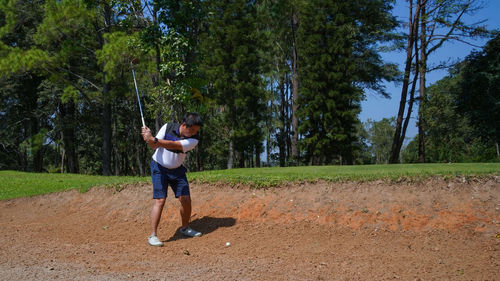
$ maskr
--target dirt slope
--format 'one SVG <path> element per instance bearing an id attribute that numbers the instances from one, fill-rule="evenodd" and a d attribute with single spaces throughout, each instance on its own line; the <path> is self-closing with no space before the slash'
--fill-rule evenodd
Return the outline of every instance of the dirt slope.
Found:
<path id="1" fill-rule="evenodd" d="M 394 184 L 380 182 L 358 183 L 331 183 L 323 182 L 291 185 L 264 190 L 218 185 L 192 184 L 193 210 L 192 227 L 205 233 L 202 237 L 186 239 L 175 233 L 179 225 L 178 202 L 170 195 L 160 226 L 159 237 L 166 242 L 163 248 L 148 247 L 146 240 L 149 233 L 149 213 L 152 202 L 150 184 L 128 186 L 120 192 L 111 189 L 97 188 L 83 194 L 73 191 L 0 202 L 0 280 L 390 280 L 500 280 L 500 239 L 495 237 L 500 233 L 500 176 L 486 179 L 434 179 L 418 183 L 405 182 Z"/>

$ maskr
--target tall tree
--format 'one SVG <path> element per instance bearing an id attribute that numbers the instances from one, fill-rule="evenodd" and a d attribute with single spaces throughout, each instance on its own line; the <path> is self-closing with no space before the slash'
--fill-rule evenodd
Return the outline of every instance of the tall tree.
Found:
<path id="1" fill-rule="evenodd" d="M 391 79 L 394 66 L 384 65 L 375 48 L 375 43 L 389 39 L 389 33 L 395 26 L 395 20 L 389 13 L 392 7 L 389 1 L 363 1 L 352 3 L 337 1 L 307 1 L 299 9 L 298 15 L 300 23 L 298 30 L 298 69 L 300 84 L 298 116 L 302 120 L 298 130 L 305 137 L 301 140 L 305 155 L 305 160 L 313 164 L 325 164 L 337 161 L 341 163 L 352 163 L 354 159 L 354 141 L 356 137 L 357 116 L 360 110 L 360 102 L 363 97 L 363 89 L 372 89 L 385 95 L 384 89 L 380 85 L 381 79 Z"/>
<path id="2" fill-rule="evenodd" d="M 96 77 L 96 63 L 94 52 L 99 46 L 94 31 L 97 14 L 82 1 L 70 0 L 64 1 L 46 1 L 44 7 L 45 14 L 43 21 L 37 30 L 36 39 L 38 45 L 49 58 L 41 68 L 46 72 L 51 74 L 50 78 L 53 83 L 57 84 L 59 88 L 64 89 L 60 96 L 61 102 L 58 110 L 62 124 L 60 128 L 62 136 L 67 164 L 66 172 L 75 173 L 79 172 L 77 132 L 78 108 L 81 103 L 92 103 L 93 99 L 89 96 L 94 96 L 94 92 L 102 92 L 103 88 L 100 79 Z"/>
<path id="3" fill-rule="evenodd" d="M 473 139 L 468 118 L 460 113 L 456 110 L 455 94 L 459 89 L 459 83 L 462 78 L 458 71 L 450 71 L 450 75 L 438 81 L 427 89 L 426 99 L 421 102 L 422 117 L 427 125 L 425 138 L 427 151 L 426 156 L 426 161 L 433 162 L 461 162 L 467 159 L 467 150 L 470 150 L 470 145 Z"/>
<path id="4" fill-rule="evenodd" d="M 269 115 L 266 121 L 269 136 L 267 140 L 268 157 L 270 157 L 274 148 L 277 147 L 278 151 L 278 158 L 280 166 L 284 166 L 290 163 L 292 154 L 290 150 L 295 152 L 292 142 L 292 119 L 289 115 L 296 115 L 293 111 L 293 96 L 294 94 L 292 84 L 294 68 L 294 51 L 296 47 L 294 40 L 294 33 L 292 22 L 295 1 L 268 0 L 263 2 L 260 13 L 265 13 L 265 22 L 268 33 L 268 47 L 269 51 L 265 53 L 265 65 L 267 81 L 266 82 L 269 93 L 269 101 L 267 106 Z"/>
<path id="5" fill-rule="evenodd" d="M 260 31 L 257 10 L 257 3 L 253 1 L 238 0 L 230 2 L 219 0 L 214 0 L 209 3 L 209 20 L 210 24 L 206 37 L 202 39 L 205 64 L 204 69 L 217 97 L 217 102 L 223 107 L 224 125 L 229 128 L 228 151 L 228 168 L 232 168 L 233 158 L 237 160 L 239 167 L 244 167 L 247 163 L 251 166 L 254 156 L 258 159 L 261 149 L 263 138 L 263 133 L 261 127 L 263 120 L 265 93 L 263 87 L 261 59 L 259 52 L 263 44 L 263 35 Z"/>
<path id="6" fill-rule="evenodd" d="M 43 141 L 36 141 L 40 139 L 43 140 L 46 124 L 46 112 L 43 112 L 43 104 L 39 102 L 38 88 L 45 77 L 41 74 L 31 70 L 27 71 L 27 64 L 29 59 L 22 58 L 23 54 L 35 54 L 26 52 L 35 46 L 34 34 L 43 17 L 42 1 L 18 1 L 6 0 L 0 2 L 0 82 L 2 86 L 0 90 L 0 102 L 2 108 L 0 116 L 2 130 L 2 145 L 1 149 L 2 154 L 8 151 L 15 152 L 10 155 L 15 157 L 5 157 L 6 163 L 0 163 L 2 165 L 40 172 L 43 166 Z M 27 148 L 23 153 L 21 146 Z"/>
<path id="7" fill-rule="evenodd" d="M 398 119 L 391 154 L 391 163 L 397 163 L 398 157 L 405 131 L 401 132 L 401 126 L 407 94 L 409 73 L 408 69 L 411 64 L 409 60 L 410 58 L 416 67 L 413 83 L 415 83 L 418 77 L 419 95 L 419 101 L 425 100 L 426 77 L 428 72 L 439 68 L 448 67 L 446 63 L 442 63 L 439 65 L 429 65 L 428 62 L 429 57 L 446 43 L 451 41 L 455 41 L 473 45 L 470 40 L 475 38 L 489 36 L 489 32 L 485 28 L 482 21 L 470 24 L 464 21 L 465 15 L 471 15 L 478 11 L 481 7 L 482 2 L 478 0 L 409 0 L 410 6 L 409 30 L 407 48 L 407 55 L 404 80 L 398 115 Z M 425 162 L 425 122 L 421 117 L 422 113 L 419 106 L 418 121 L 419 135 L 419 162 Z M 405 125 L 410 116 L 412 111 L 408 110 Z M 410 97 L 409 104 L 410 109 L 414 100 Z M 413 94 L 413 87 L 410 93 Z"/>
<path id="8" fill-rule="evenodd" d="M 391 163 L 397 163 L 399 160 L 399 154 L 405 138 L 406 132 L 412 112 L 415 99 L 414 97 L 416 86 L 417 78 L 419 74 L 418 65 L 412 69 L 412 64 L 415 59 L 418 58 L 418 47 L 416 35 L 417 33 L 418 35 L 420 11 L 421 7 L 419 1 L 408 0 L 409 4 L 408 32 L 407 36 L 405 64 L 401 94 L 394 135 L 391 149 L 391 153 L 389 161 Z M 413 79 L 410 80 L 412 72 L 414 73 Z M 411 97 L 407 99 L 409 92 Z M 408 102 L 408 107 L 406 110 L 406 105 Z M 412 85 L 410 90 L 410 84 Z"/>
<path id="9" fill-rule="evenodd" d="M 464 67 L 461 72 L 463 76 L 460 85 L 460 89 L 456 91 L 457 95 L 457 108 L 458 112 L 468 117 L 472 122 L 474 130 L 476 135 L 483 139 L 484 143 L 489 143 L 494 145 L 496 151 L 497 159 L 500 158 L 500 151 L 499 147 L 500 139 L 500 44 L 500 35 L 498 35 L 488 42 L 482 51 L 473 53 L 466 58 Z"/>

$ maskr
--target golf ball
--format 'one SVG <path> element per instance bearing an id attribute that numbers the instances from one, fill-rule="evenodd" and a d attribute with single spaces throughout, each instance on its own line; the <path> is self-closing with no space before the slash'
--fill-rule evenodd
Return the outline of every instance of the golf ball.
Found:
<path id="1" fill-rule="evenodd" d="M 225 246 L 226 244 L 226 248 L 227 247 L 231 245 L 230 242 L 226 242 Z"/>

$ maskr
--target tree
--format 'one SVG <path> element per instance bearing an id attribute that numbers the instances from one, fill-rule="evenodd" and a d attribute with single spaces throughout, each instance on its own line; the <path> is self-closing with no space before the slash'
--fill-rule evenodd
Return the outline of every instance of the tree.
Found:
<path id="1" fill-rule="evenodd" d="M 44 147 L 43 140 L 47 131 L 47 126 L 46 122 L 48 114 L 43 103 L 39 103 L 39 97 L 38 88 L 44 79 L 43 75 L 34 71 L 26 71 L 30 63 L 29 57 L 37 54 L 28 51 L 35 45 L 34 35 L 43 17 L 42 1 L 6 1 L 0 1 L 0 104 L 2 109 L 0 113 L 1 131 L 0 138 L 2 142 L 0 149 L 1 160 L 0 165 L 6 168 L 13 168 L 40 172 L 43 168 L 43 151 Z M 27 54 L 28 58 L 22 56 Z"/>
<path id="2" fill-rule="evenodd" d="M 389 13 L 391 6 L 388 1 L 364 1 L 353 3 L 338 1 L 307 1 L 299 8 L 298 16 L 300 24 L 297 32 L 298 40 L 298 71 L 300 82 L 298 116 L 301 121 L 298 132 L 303 135 L 301 142 L 304 153 L 305 161 L 315 165 L 333 163 L 352 163 L 354 159 L 354 143 L 356 135 L 357 116 L 360 110 L 360 102 L 363 97 L 364 89 L 372 89 L 384 95 L 383 89 L 379 84 L 382 79 L 392 79 L 392 68 L 382 63 L 375 47 L 375 43 L 390 39 L 389 33 L 395 25 L 394 19 Z"/>
<path id="3" fill-rule="evenodd" d="M 93 97 L 95 92 L 102 92 L 103 88 L 100 80 L 96 75 L 96 65 L 94 51 L 100 47 L 93 32 L 95 28 L 94 23 L 97 19 L 97 15 L 92 9 L 88 9 L 82 1 L 46 1 L 44 5 L 44 19 L 38 28 L 35 36 L 38 47 L 48 59 L 40 66 L 36 68 L 43 72 L 50 74 L 49 78 L 56 87 L 63 90 L 59 92 L 58 113 L 61 121 L 59 128 L 62 138 L 66 160 L 66 171 L 72 173 L 78 173 L 79 169 L 77 133 L 78 108 L 81 103 L 94 103 Z"/>
<path id="4" fill-rule="evenodd" d="M 498 94 L 498 65 L 500 64 L 498 36 L 488 42 L 483 50 L 479 52 L 474 52 L 463 61 L 455 67 L 451 69 L 448 76 L 440 80 L 427 89 L 426 99 L 422 101 L 421 106 L 423 120 L 427 126 L 425 140 L 426 152 L 426 161 L 435 162 L 494 161 L 498 156 L 497 141 L 498 123 L 490 121 L 499 119 L 498 110 L 499 99 Z"/>
<path id="5" fill-rule="evenodd" d="M 460 75 L 451 72 L 450 75 L 442 79 L 427 89 L 426 99 L 420 103 L 423 120 L 427 126 L 425 139 L 427 150 L 425 162 L 461 162 L 468 159 L 468 148 L 473 140 L 468 119 L 464 115 L 457 113 L 455 102 L 455 94 L 458 89 L 458 84 L 461 79 Z"/>
<path id="6" fill-rule="evenodd" d="M 412 113 L 417 79 L 419 72 L 418 65 L 412 68 L 412 63 L 418 56 L 418 46 L 416 42 L 419 25 L 420 9 L 421 9 L 420 2 L 418 2 L 414 11 L 414 0 L 409 0 L 409 18 L 408 27 L 409 31 L 407 37 L 405 67 L 403 77 L 403 81 L 399 106 L 396 122 L 395 132 L 394 134 L 389 162 L 391 163 L 395 163 L 399 161 L 399 154 L 404 141 L 408 124 Z M 413 79 L 410 81 L 410 74 L 414 73 Z M 410 97 L 407 101 L 408 93 L 410 93 Z M 411 82 L 411 90 L 408 90 Z M 408 109 L 406 110 L 406 102 L 408 105 Z M 405 117 L 405 110 L 407 112 Z"/>
<path id="7" fill-rule="evenodd" d="M 476 136 L 481 137 L 486 143 L 490 143 L 495 146 L 497 158 L 500 158 L 499 144 L 500 139 L 500 106 L 500 36 L 500 34 L 488 42 L 482 51 L 472 53 L 466 58 L 464 67 L 461 71 L 463 78 L 460 82 L 459 89 L 456 91 L 457 95 L 457 111 L 465 116 L 471 121 Z"/>
<path id="8" fill-rule="evenodd" d="M 371 164 L 375 163 L 372 150 L 372 147 L 370 143 L 370 135 L 368 131 L 369 129 L 369 122 L 364 122 L 357 125 L 357 140 L 354 145 L 357 147 L 356 152 L 355 164 L 363 165 L 364 164 Z"/>
<path id="9" fill-rule="evenodd" d="M 254 154 L 257 163 L 259 163 L 259 155 L 262 150 L 263 132 L 261 128 L 265 109 L 265 94 L 263 87 L 261 58 L 259 54 L 264 39 L 260 31 L 257 10 L 257 2 L 240 0 L 229 3 L 225 1 L 215 0 L 209 2 L 208 19 L 210 24 L 207 32 L 204 36 L 202 50 L 204 57 L 203 69 L 215 92 L 217 103 L 222 107 L 224 122 L 221 126 L 227 126 L 229 132 L 228 145 L 228 169 L 233 167 L 233 158 L 237 160 L 239 167 L 244 167 L 246 162 L 252 166 Z"/>
<path id="10" fill-rule="evenodd" d="M 368 140 L 371 145 L 371 150 L 375 158 L 375 163 L 380 164 L 388 164 L 391 150 L 392 137 L 394 133 L 395 127 L 396 122 L 394 116 L 390 118 L 384 118 L 379 121 L 367 120 L 368 134 Z"/>
<path id="11" fill-rule="evenodd" d="M 401 97 L 391 155 L 391 163 L 396 163 L 404 138 L 408 121 L 410 117 L 413 104 L 415 87 L 418 79 L 419 95 L 418 100 L 425 100 L 426 78 L 427 73 L 435 69 L 447 67 L 446 62 L 436 66 L 428 65 L 429 56 L 449 41 L 457 41 L 472 45 L 468 40 L 480 37 L 486 37 L 490 34 L 480 22 L 469 24 L 463 20 L 466 15 L 471 15 L 481 8 L 481 0 L 415 0 L 409 0 L 410 5 L 409 30 L 406 54 L 405 72 Z M 422 113 L 419 106 L 418 121 L 419 135 L 419 162 L 425 162 L 425 123 L 422 117 Z M 411 61 L 415 67 L 412 87 L 410 91 L 409 108 L 403 126 L 403 119 L 408 91 Z"/>
<path id="12" fill-rule="evenodd" d="M 284 166 L 294 162 L 292 158 L 296 159 L 298 154 L 296 149 L 297 129 L 297 120 L 296 113 L 297 101 L 296 101 L 298 86 L 296 68 L 296 24 L 293 19 L 297 20 L 296 13 L 296 1 L 267 0 L 263 2 L 258 13 L 264 14 L 264 21 L 268 37 L 267 47 L 268 51 L 263 54 L 265 60 L 264 64 L 267 88 L 269 93 L 267 108 L 268 108 L 268 116 L 266 119 L 266 125 L 268 137 L 266 141 L 268 153 L 268 157 L 279 161 L 279 166 Z M 276 148 L 278 149 L 277 156 L 270 151 Z M 268 159 L 268 163 L 272 160 Z"/>

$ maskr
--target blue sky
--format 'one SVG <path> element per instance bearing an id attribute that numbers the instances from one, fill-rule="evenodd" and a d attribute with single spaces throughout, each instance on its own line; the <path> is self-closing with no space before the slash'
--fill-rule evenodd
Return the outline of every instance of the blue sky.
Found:
<path id="1" fill-rule="evenodd" d="M 397 115 L 401 90 L 401 84 L 397 85 L 387 82 L 385 85 L 387 91 L 391 96 L 390 100 L 369 92 L 366 98 L 361 104 L 362 110 L 359 117 L 362 122 L 366 122 L 369 119 L 379 121 L 384 118 L 392 117 Z M 478 49 L 463 43 L 453 42 L 446 43 L 438 50 L 429 57 L 430 64 L 450 59 L 455 60 L 462 60 L 473 51 L 471 50 Z M 469 23 L 477 22 L 481 20 L 487 20 L 486 25 L 491 29 L 500 29 L 500 0 L 484 0 L 484 8 L 473 15 L 463 19 Z M 394 13 L 400 21 L 407 22 L 409 10 L 407 1 L 403 0 L 398 0 L 394 9 Z M 404 52 L 392 52 L 387 53 L 382 56 L 385 61 L 395 63 L 401 66 L 398 68 L 402 71 L 405 58 Z M 427 76 L 427 87 L 447 75 L 447 70 L 431 72 Z M 417 108 L 413 108 L 412 119 L 407 132 L 407 141 L 415 136 L 418 131 L 415 120 Z M 480 40 L 478 41 L 473 41 L 475 45 L 484 46 L 487 40 Z"/>

